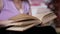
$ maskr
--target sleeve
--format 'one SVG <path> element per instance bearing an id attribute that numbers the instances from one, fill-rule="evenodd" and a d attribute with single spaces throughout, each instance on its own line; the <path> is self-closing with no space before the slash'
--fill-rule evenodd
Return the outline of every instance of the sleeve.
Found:
<path id="1" fill-rule="evenodd" d="M 14 14 L 13 13 L 8 11 L 9 10 L 2 10 L 0 14 L 0 20 L 6 20 L 11 18 Z"/>

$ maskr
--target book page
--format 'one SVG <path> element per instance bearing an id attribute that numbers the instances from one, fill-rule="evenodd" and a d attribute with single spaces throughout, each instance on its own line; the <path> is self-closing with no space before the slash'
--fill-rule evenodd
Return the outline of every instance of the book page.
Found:
<path id="1" fill-rule="evenodd" d="M 14 23 L 14 22 L 10 24 L 5 25 L 8 26 L 12 26 L 10 25 L 19 26 L 24 26 L 29 25 L 35 23 L 33 24 L 38 23 L 42 23 L 38 20 L 31 20 L 33 21 L 29 21 L 17 22 Z"/>
<path id="2" fill-rule="evenodd" d="M 43 23 L 46 23 L 50 21 L 55 19 L 56 18 L 58 17 L 53 13 L 51 13 L 46 15 L 45 15 L 42 20 Z"/>
<path id="3" fill-rule="evenodd" d="M 38 17 L 36 18 L 40 19 L 41 22 L 43 18 L 43 17 L 53 12 L 49 11 L 51 10 L 47 8 L 40 8 L 35 11 L 31 13 L 33 13 L 33 16 Z"/>
<path id="4" fill-rule="evenodd" d="M 35 17 L 30 15 L 20 14 L 15 16 L 10 18 L 9 20 L 18 21 L 26 20 L 30 19 L 34 19 L 39 20 Z"/>
<path id="5" fill-rule="evenodd" d="M 33 24 L 25 27 L 12 27 L 5 29 L 7 30 L 18 31 L 25 31 L 25 30 L 30 28 L 34 25 L 36 24 Z"/>
<path id="6" fill-rule="evenodd" d="M 32 24 L 30 25 L 29 25 L 25 27 L 11 27 L 6 29 L 6 30 L 15 31 L 23 31 L 27 30 L 32 27 L 36 25 L 39 25 L 37 24 Z"/>

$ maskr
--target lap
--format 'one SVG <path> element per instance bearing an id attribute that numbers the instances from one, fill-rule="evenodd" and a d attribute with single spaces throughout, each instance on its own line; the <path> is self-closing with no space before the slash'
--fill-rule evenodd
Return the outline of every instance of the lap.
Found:
<path id="1" fill-rule="evenodd" d="M 3 32 L 6 34 L 23 34 L 21 33 L 26 34 L 32 33 L 31 34 L 35 33 L 42 34 L 40 33 L 44 34 L 42 33 L 48 34 L 52 34 L 52 33 L 56 34 L 56 32 L 54 28 L 50 26 L 45 26 L 47 27 L 33 27 L 23 32 L 11 31 L 7 31 L 4 29 L 0 29 L 0 33 Z"/>
<path id="2" fill-rule="evenodd" d="M 56 34 L 56 32 L 54 28 L 50 26 L 47 26 L 43 27 L 34 27 L 24 32 L 35 33 L 37 33 L 42 34 L 40 33 L 44 34 L 42 33 L 49 34 L 49 33 L 52 34 L 52 33 Z"/>

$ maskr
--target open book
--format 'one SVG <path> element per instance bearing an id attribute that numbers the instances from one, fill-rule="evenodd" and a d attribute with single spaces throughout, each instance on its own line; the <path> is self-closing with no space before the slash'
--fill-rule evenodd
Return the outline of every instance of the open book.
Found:
<path id="1" fill-rule="evenodd" d="M 24 31 L 32 27 L 42 23 L 46 23 L 50 21 L 55 19 L 57 17 L 54 13 L 49 10 L 51 9 L 39 9 L 37 13 L 36 11 L 36 14 L 31 15 L 33 16 L 23 14 L 19 15 L 16 16 L 10 19 L 10 20 L 14 20 L 14 22 L 12 22 L 16 24 L 9 24 L 10 25 L 15 25 L 15 26 L 8 28 L 7 29 L 7 30 L 20 31 Z"/>

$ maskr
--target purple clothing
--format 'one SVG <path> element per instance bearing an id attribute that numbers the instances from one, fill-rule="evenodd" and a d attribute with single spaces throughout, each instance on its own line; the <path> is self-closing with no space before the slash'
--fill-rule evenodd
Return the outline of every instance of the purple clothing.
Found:
<path id="1" fill-rule="evenodd" d="M 20 13 L 15 6 L 12 0 L 3 0 L 3 9 L 1 11 L 0 16 L 0 20 L 7 20 L 14 16 L 19 15 L 17 14 L 21 14 Z M 29 11 L 29 4 L 27 2 L 23 2 L 22 5 L 24 9 L 24 14 L 27 14 Z"/>

